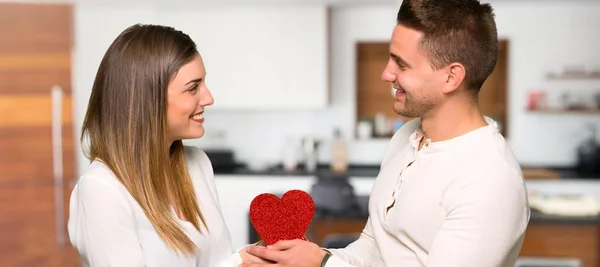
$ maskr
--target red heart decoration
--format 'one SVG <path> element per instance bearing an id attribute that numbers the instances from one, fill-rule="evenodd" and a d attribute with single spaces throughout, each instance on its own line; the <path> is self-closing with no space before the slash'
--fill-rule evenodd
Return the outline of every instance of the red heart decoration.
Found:
<path id="1" fill-rule="evenodd" d="M 281 240 L 303 239 L 315 214 L 315 205 L 311 195 L 301 190 L 290 190 L 285 193 L 280 200 L 275 194 L 266 193 L 256 196 L 251 203 L 250 208 L 250 218 L 254 228 L 267 245 L 271 245 Z"/>

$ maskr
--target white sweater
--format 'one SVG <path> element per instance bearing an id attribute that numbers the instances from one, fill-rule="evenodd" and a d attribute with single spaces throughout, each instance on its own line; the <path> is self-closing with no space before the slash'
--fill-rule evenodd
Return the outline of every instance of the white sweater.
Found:
<path id="1" fill-rule="evenodd" d="M 407 123 L 393 136 L 391 143 L 371 192 L 369 204 L 369 219 L 359 239 L 344 249 L 330 250 L 334 254 L 327 263 L 326 267 L 353 266 L 444 267 L 513 267 L 520 251 L 529 217 L 526 189 L 521 170 L 511 150 L 497 129 L 494 121 L 486 117 L 489 125 L 447 141 L 433 142 L 417 151 L 422 134 L 420 130 L 420 120 L 416 119 Z M 386 209 L 395 201 L 393 207 L 386 213 Z"/>
<path id="2" fill-rule="evenodd" d="M 173 209 L 173 215 L 199 249 L 194 256 L 183 256 L 168 248 L 148 219 L 139 205 L 106 165 L 98 161 L 92 162 L 75 186 L 70 199 L 70 213 L 68 223 L 68 230 L 71 242 L 80 254 L 84 263 L 91 267 L 212 267 L 237 267 L 241 262 L 241 256 L 231 248 L 230 235 L 221 214 L 211 163 L 205 153 L 198 148 L 185 147 L 190 175 L 193 181 L 199 205 L 210 231 L 207 235 L 204 227 L 202 235 L 189 222 L 178 219 Z"/>

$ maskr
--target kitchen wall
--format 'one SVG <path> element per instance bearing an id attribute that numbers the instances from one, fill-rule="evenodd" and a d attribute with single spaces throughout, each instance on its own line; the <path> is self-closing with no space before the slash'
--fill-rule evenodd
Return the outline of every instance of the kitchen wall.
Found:
<path id="1" fill-rule="evenodd" d="M 600 67 L 600 53 L 596 52 L 600 41 L 600 33 L 592 27 L 600 24 L 600 3 L 580 3 L 534 2 L 520 3 L 511 1 L 502 3 L 494 3 L 500 37 L 507 37 L 510 41 L 509 84 L 510 113 L 509 140 L 519 160 L 525 165 L 571 165 L 575 160 L 574 148 L 581 137 L 579 132 L 587 122 L 595 122 L 600 128 L 598 115 L 579 116 L 567 115 L 533 115 L 525 112 L 526 92 L 531 89 L 546 86 L 543 76 L 548 71 L 560 66 L 572 64 L 587 64 Z M 353 138 L 355 123 L 355 41 L 387 41 L 395 24 L 397 5 L 381 6 L 335 7 L 332 12 L 331 67 L 331 106 L 325 110 L 315 111 L 293 111 L 271 112 L 241 111 L 207 111 L 206 118 L 207 135 L 201 139 L 188 142 L 205 147 L 226 146 L 234 149 L 239 160 L 248 162 L 281 161 L 284 147 L 293 138 L 310 135 L 325 139 L 331 138 L 334 127 L 340 127 L 345 138 Z M 349 148 L 350 160 L 355 163 L 378 164 L 387 144 L 385 140 L 373 141 L 351 141 Z M 90 93 L 84 90 L 79 96 L 76 109 L 83 113 Z M 326 142 L 321 148 L 320 162 L 329 162 L 329 147 Z M 80 169 L 86 165 L 85 161 L 81 162 Z"/>
<path id="2" fill-rule="evenodd" d="M 496 11 L 499 37 L 510 39 L 509 77 L 509 140 L 519 160 L 525 165 L 572 165 L 575 160 L 575 148 L 581 138 L 580 132 L 587 122 L 593 122 L 600 127 L 598 115 L 562 115 L 530 114 L 525 111 L 527 90 L 554 85 L 544 80 L 545 73 L 567 65 L 587 65 L 591 67 L 600 67 L 600 54 L 596 51 L 600 42 L 600 33 L 593 28 L 600 23 L 600 3 L 546 3 L 534 2 L 520 3 L 512 2 L 493 3 Z M 286 135 L 293 136 L 312 134 L 325 138 L 330 137 L 333 127 L 340 127 L 346 137 L 352 136 L 355 124 L 355 54 L 353 49 L 355 41 L 374 40 L 388 40 L 395 21 L 397 6 L 375 6 L 371 7 L 342 7 L 333 9 L 332 17 L 332 92 L 333 102 L 332 107 L 324 111 L 306 112 L 282 112 L 277 114 L 254 112 L 216 112 L 208 114 L 207 125 L 209 131 L 221 130 L 225 132 L 228 144 L 236 149 L 241 159 L 256 160 L 260 158 L 276 160 L 280 158 Z M 351 161 L 358 163 L 377 163 L 386 145 L 385 141 L 354 142 L 350 145 Z M 321 154 L 322 161 L 327 162 L 330 155 L 326 144 Z M 197 143 L 210 144 L 208 138 Z M 576 83 L 558 85 L 568 88 Z"/>
<path id="3" fill-rule="evenodd" d="M 598 50 L 600 43 L 600 32 L 594 29 L 600 22 L 600 3 L 584 2 L 558 3 L 560 2 L 534 3 L 528 1 L 527 3 L 507 2 L 494 4 L 497 16 L 497 24 L 500 36 L 510 39 L 509 78 L 510 123 L 509 128 L 510 142 L 520 162 L 529 165 L 569 165 L 575 162 L 575 148 L 582 137 L 581 131 L 587 123 L 594 123 L 600 130 L 600 116 L 596 114 L 583 115 L 563 114 L 558 115 L 540 114 L 529 114 L 525 112 L 527 90 L 542 88 L 562 89 L 593 86 L 600 89 L 600 84 L 597 80 L 591 86 L 589 82 L 572 81 L 568 82 L 551 82 L 543 80 L 546 73 L 567 65 L 585 65 L 589 67 L 600 68 L 600 54 Z"/>
<path id="4" fill-rule="evenodd" d="M 281 161 L 285 144 L 290 144 L 289 140 L 297 140 L 303 136 L 311 135 L 324 140 L 320 153 L 321 162 L 328 162 L 329 156 L 329 148 L 328 141 L 333 135 L 334 127 L 339 127 L 346 138 L 352 138 L 355 125 L 355 42 L 373 40 L 373 41 L 388 40 L 395 24 L 396 6 L 366 6 L 342 8 L 334 8 L 332 12 L 331 27 L 331 106 L 325 110 L 310 111 L 253 112 L 249 111 L 212 112 L 208 108 L 206 119 L 207 137 L 192 143 L 211 147 L 215 139 L 210 137 L 216 134 L 225 133 L 224 143 L 235 150 L 239 159 L 243 161 Z M 386 141 L 362 141 L 351 143 L 349 147 L 350 160 L 357 163 L 378 164 L 387 143 Z M 218 98 L 214 102 L 218 104 Z"/>

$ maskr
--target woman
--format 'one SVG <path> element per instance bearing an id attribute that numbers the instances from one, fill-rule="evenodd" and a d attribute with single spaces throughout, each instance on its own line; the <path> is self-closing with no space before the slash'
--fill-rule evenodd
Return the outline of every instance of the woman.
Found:
<path id="1" fill-rule="evenodd" d="M 184 147 L 181 140 L 201 137 L 204 133 L 204 109 L 214 102 L 205 82 L 206 74 L 202 60 L 193 41 L 185 34 L 169 27 L 150 25 L 134 25 L 121 33 L 111 45 L 102 60 L 94 82 L 87 112 L 82 127 L 82 142 L 87 137 L 91 146 L 86 156 L 92 161 L 73 190 L 70 201 L 70 214 L 68 225 L 70 240 L 88 266 L 98 267 L 111 266 L 167 266 L 171 267 L 214 266 L 237 266 L 242 262 L 259 260 L 246 253 L 245 249 L 232 251 L 228 230 L 221 215 L 211 164 L 205 153 L 198 148 Z"/>

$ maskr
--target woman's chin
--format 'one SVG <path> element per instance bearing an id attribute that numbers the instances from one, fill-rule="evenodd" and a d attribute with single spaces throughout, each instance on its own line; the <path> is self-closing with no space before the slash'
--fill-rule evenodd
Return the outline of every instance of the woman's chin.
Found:
<path id="1" fill-rule="evenodd" d="M 196 139 L 200 138 L 205 135 L 204 134 L 205 132 L 203 128 L 199 129 L 192 129 L 183 134 L 180 135 L 180 139 L 182 140 L 191 139 Z"/>

